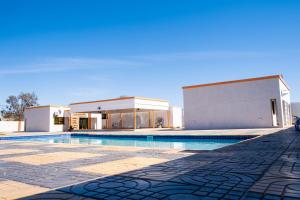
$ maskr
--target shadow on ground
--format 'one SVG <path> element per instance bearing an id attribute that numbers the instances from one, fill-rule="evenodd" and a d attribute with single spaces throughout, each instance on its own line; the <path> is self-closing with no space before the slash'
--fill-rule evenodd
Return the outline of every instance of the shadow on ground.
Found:
<path id="1" fill-rule="evenodd" d="M 21 200 L 36 199 L 148 199 L 176 199 L 180 200 L 207 199 L 300 199 L 300 139 L 299 134 L 292 129 L 287 129 L 270 135 L 266 135 L 237 144 L 229 146 L 213 151 L 205 151 L 179 159 L 116 175 L 97 179 L 90 181 L 78 184 L 23 198 Z"/>

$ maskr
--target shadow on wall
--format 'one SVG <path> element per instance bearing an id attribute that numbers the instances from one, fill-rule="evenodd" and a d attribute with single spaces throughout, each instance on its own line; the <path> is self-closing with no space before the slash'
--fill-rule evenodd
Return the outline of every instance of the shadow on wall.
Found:
<path id="1" fill-rule="evenodd" d="M 78 184 L 23 198 L 20 199 L 80 199 L 86 198 L 97 199 L 191 199 L 201 199 L 208 196 L 220 199 L 240 199 L 246 197 L 258 196 L 262 198 L 268 194 L 268 189 L 271 192 L 273 186 L 277 188 L 278 192 L 278 197 L 283 196 L 295 195 L 299 197 L 299 187 L 290 187 L 289 190 L 284 190 L 286 185 L 300 184 L 300 169 L 295 169 L 287 174 L 283 171 L 279 171 L 272 167 L 274 163 L 279 166 L 283 163 L 282 159 L 289 158 L 289 162 L 299 162 L 300 159 L 289 155 L 296 155 L 300 151 L 299 147 L 300 139 L 298 135 L 292 129 L 288 129 L 269 135 L 267 135 L 215 150 L 199 152 L 193 155 L 167 162 L 151 166 L 141 169 L 98 179 Z M 294 173 L 298 175 L 292 179 L 287 178 Z M 274 179 L 265 180 L 265 174 L 269 177 L 274 177 Z M 274 191 L 271 196 L 275 197 Z M 256 187 L 257 183 L 261 187 Z"/>

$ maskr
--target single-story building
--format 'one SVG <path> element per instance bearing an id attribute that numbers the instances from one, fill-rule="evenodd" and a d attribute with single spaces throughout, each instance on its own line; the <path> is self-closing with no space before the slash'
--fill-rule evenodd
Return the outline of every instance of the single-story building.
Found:
<path id="1" fill-rule="evenodd" d="M 25 109 L 24 116 L 24 130 L 28 132 L 58 132 L 63 131 L 68 129 L 68 127 L 66 127 L 68 115 L 70 108 L 65 106 L 51 105 L 48 105 L 44 106 L 36 106 L 30 107 Z"/>
<path id="2" fill-rule="evenodd" d="M 283 127 L 291 126 L 292 122 L 290 100 L 290 91 L 289 87 L 281 75 L 276 75 L 274 76 L 269 76 L 229 81 L 213 83 L 188 86 L 183 87 L 184 107 L 184 123 L 186 129 L 217 129 L 240 128 L 260 128 Z"/>
<path id="3" fill-rule="evenodd" d="M 153 128 L 182 128 L 182 109 L 179 107 L 174 107 L 170 106 L 168 101 L 164 100 L 139 97 L 121 97 L 118 98 L 84 102 L 71 103 L 68 107 L 49 105 L 51 106 L 41 106 L 31 107 L 25 110 L 25 131 L 47 131 L 52 132 L 69 130 L 71 126 L 75 130 L 91 130 L 114 129 L 130 129 Z"/>

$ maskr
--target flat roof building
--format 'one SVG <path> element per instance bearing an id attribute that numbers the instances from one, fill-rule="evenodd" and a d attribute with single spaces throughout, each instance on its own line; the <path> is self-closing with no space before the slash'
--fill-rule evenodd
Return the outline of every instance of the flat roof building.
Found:
<path id="1" fill-rule="evenodd" d="M 178 107 L 171 107 L 168 101 L 164 100 L 140 97 L 121 97 L 118 98 L 84 102 L 71 103 L 68 107 L 48 106 L 42 106 L 32 107 L 25 110 L 25 131 L 47 131 L 51 132 L 60 131 L 65 131 L 70 129 L 70 127 L 75 130 L 91 130 L 114 129 L 130 129 L 153 128 L 182 128 L 182 108 Z"/>
<path id="2" fill-rule="evenodd" d="M 290 90 L 287 84 L 281 75 L 275 75 L 273 76 L 269 76 L 254 78 L 221 82 L 188 86 L 183 87 L 184 107 L 184 124 L 186 129 L 217 129 L 240 128 L 260 128 L 283 127 L 290 126 L 292 122 L 290 100 Z"/>
<path id="3" fill-rule="evenodd" d="M 25 109 L 24 116 L 24 131 L 31 132 L 59 132 L 67 130 L 69 128 L 65 127 L 65 126 L 68 121 L 66 120 L 68 116 L 67 115 L 67 114 L 70 110 L 70 108 L 66 106 L 52 105 L 46 105 L 44 106 L 36 106 L 30 107 Z"/>
<path id="4" fill-rule="evenodd" d="M 150 98 L 138 97 L 121 97 L 119 98 L 102 100 L 86 102 L 82 102 L 74 103 L 70 104 L 71 113 L 101 113 L 102 117 L 102 128 L 109 129 L 127 129 L 150 128 L 155 128 L 162 127 L 160 128 L 182 127 L 182 112 L 181 108 L 175 107 L 171 107 L 168 101 L 164 100 Z"/>

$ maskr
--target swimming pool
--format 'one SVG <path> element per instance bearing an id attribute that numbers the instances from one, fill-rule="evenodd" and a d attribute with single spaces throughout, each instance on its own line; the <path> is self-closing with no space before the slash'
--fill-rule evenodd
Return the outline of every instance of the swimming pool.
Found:
<path id="1" fill-rule="evenodd" d="M 187 150 L 212 150 L 216 149 L 239 142 L 243 140 L 248 139 L 255 136 L 150 136 L 152 135 L 147 136 L 113 135 L 102 135 L 80 134 L 61 134 L 59 135 L 51 135 L 29 136 L 8 137 L 4 138 L 0 138 L 0 140 L 30 141 L 40 142 L 55 143 L 87 144 L 99 145 L 120 146 L 124 146 L 143 147 L 159 149 L 162 148 L 178 149 Z"/>

